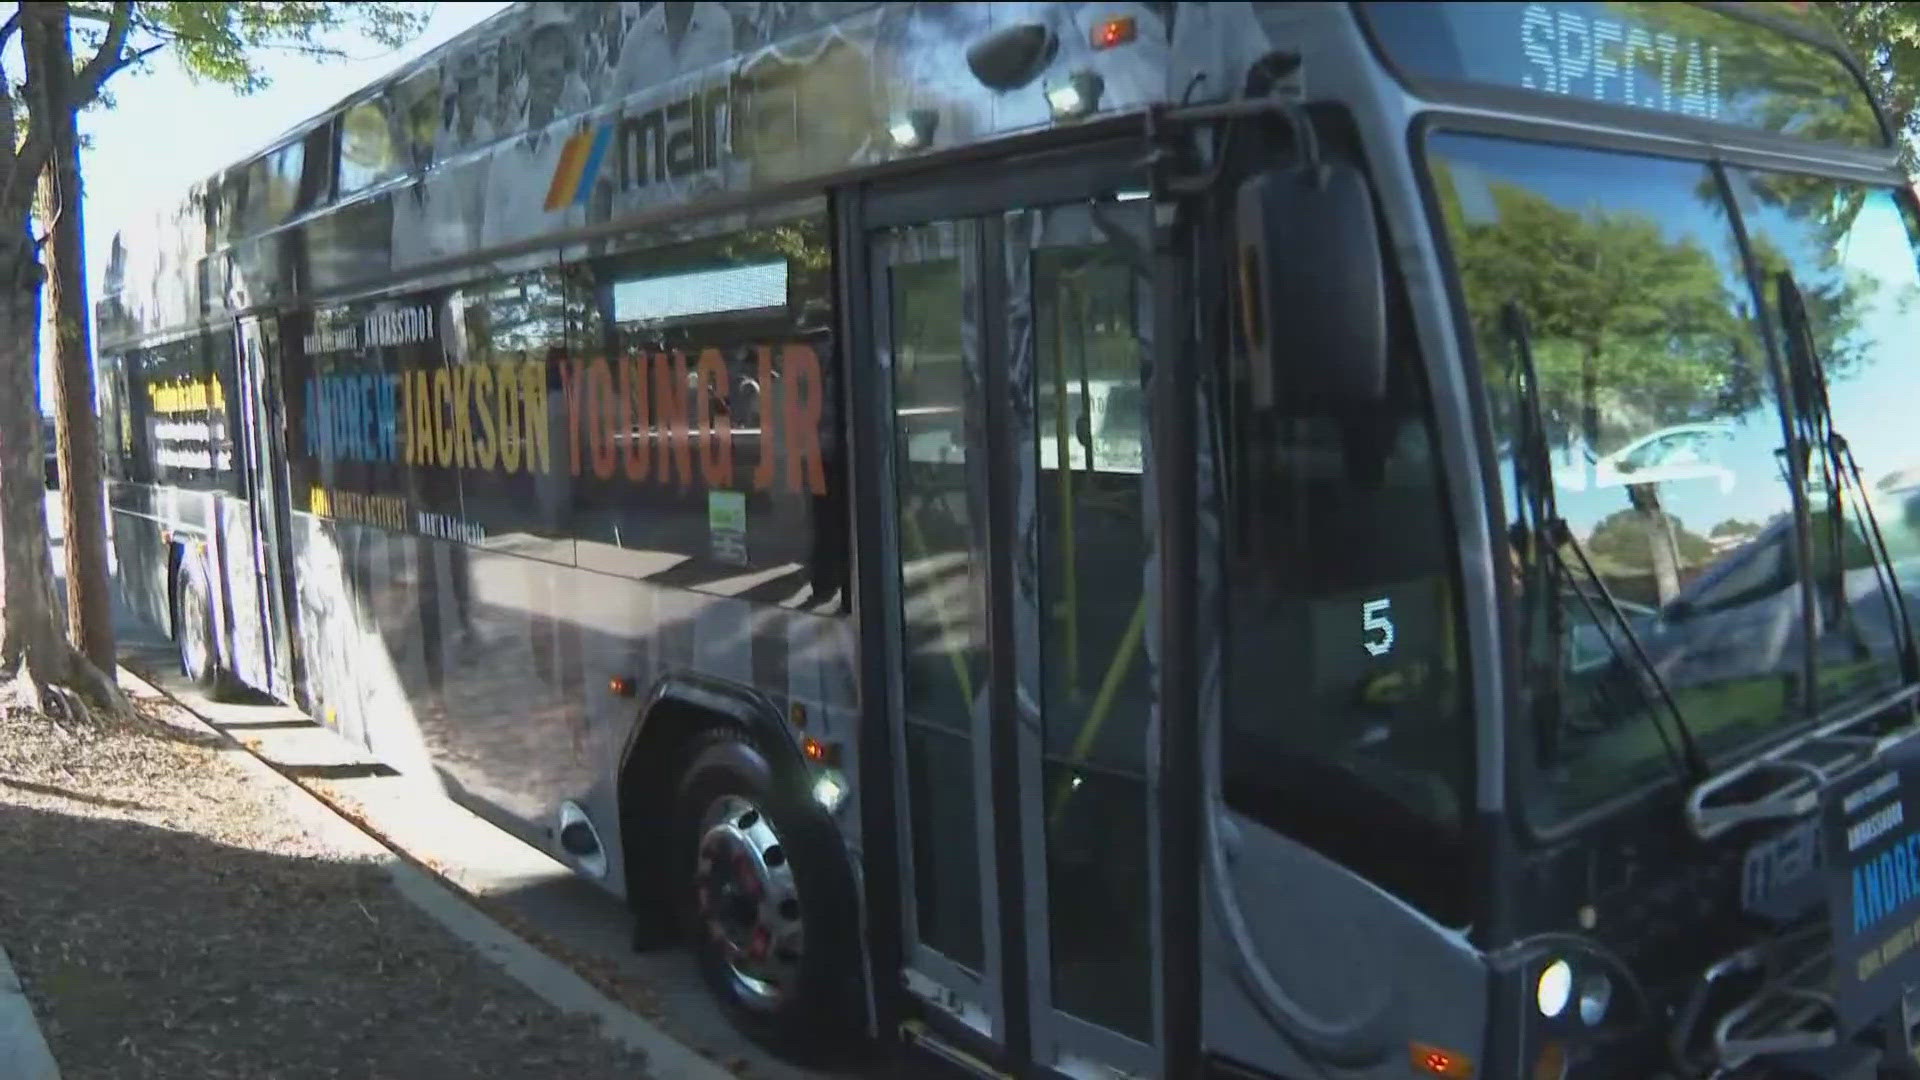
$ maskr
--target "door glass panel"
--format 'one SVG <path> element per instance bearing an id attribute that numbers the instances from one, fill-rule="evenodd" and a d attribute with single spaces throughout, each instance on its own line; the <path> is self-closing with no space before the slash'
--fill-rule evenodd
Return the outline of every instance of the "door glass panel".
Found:
<path id="1" fill-rule="evenodd" d="M 976 972 L 984 970 L 984 920 L 975 775 L 976 703 L 983 702 L 988 675 L 983 514 L 975 499 L 985 484 L 971 481 L 986 463 L 970 451 L 980 433 L 979 356 L 966 305 L 960 226 L 945 223 L 889 232 L 880 242 L 877 263 L 886 267 L 893 354 L 903 707 L 914 906 L 919 941 Z"/>
<path id="2" fill-rule="evenodd" d="M 1143 204 L 1108 205 L 1097 214 L 1084 205 L 1015 215 L 1009 223 L 1029 231 L 1034 358 L 1034 452 L 1041 672 L 1042 773 L 1051 982 L 1055 1008 L 1144 1041 L 1151 1040 L 1151 937 L 1145 744 L 1153 692 L 1144 640 L 1147 618 L 1145 492 L 1147 318 L 1152 298 L 1143 266 L 1131 265 L 1124 252 L 1148 250 Z"/>

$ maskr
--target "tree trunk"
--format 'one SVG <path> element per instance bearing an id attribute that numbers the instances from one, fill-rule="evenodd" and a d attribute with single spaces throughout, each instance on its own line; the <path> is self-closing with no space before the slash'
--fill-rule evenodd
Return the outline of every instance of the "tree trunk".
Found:
<path id="1" fill-rule="evenodd" d="M 1672 601 L 1679 592 L 1679 559 L 1672 521 L 1661 506 L 1656 484 L 1635 484 L 1628 487 L 1630 501 L 1645 522 L 1657 604 L 1663 607 Z"/>
<path id="2" fill-rule="evenodd" d="M 59 34 L 65 50 L 67 11 L 65 4 L 21 4 L 18 11 L 30 90 L 24 103 L 12 97 L 12 78 L 0 77 L 0 143 L 17 148 L 0 183 L 0 605 L 0 665 L 19 676 L 14 685 L 16 700 L 32 707 L 72 715 L 84 707 L 70 693 L 77 688 L 111 711 L 124 713 L 128 706 L 111 677 L 92 665 L 67 642 L 57 615 L 46 518 L 44 453 L 37 370 L 43 276 L 30 228 L 36 182 L 45 158 L 24 150 L 38 141 L 32 131 L 22 140 L 15 105 L 24 104 L 38 116 L 48 115 L 44 82 L 50 48 L 45 35 Z M 72 78 L 70 61 L 59 68 L 62 82 Z"/>
<path id="3" fill-rule="evenodd" d="M 68 638 L 101 672 L 113 672 L 116 663 L 101 471 L 100 444 L 91 351 L 81 173 L 74 109 L 56 106 L 50 119 L 51 156 L 42 178 L 42 208 L 48 222 L 47 301 L 53 317 L 52 362 L 54 366 L 57 461 L 63 517 Z M 73 62 L 65 5 L 46 5 L 52 9 L 37 21 L 41 32 L 29 34 L 27 42 L 39 52 L 32 73 L 45 78 L 45 100 L 52 103 L 70 102 Z"/>
<path id="4" fill-rule="evenodd" d="M 27 207 L 0 207 L 0 326 L 0 578 L 0 662 L 10 671 L 25 662 L 43 677 L 62 678 L 69 651 L 57 623 L 45 511 L 42 430 L 35 359 L 40 321 L 38 268 L 25 230 Z"/>

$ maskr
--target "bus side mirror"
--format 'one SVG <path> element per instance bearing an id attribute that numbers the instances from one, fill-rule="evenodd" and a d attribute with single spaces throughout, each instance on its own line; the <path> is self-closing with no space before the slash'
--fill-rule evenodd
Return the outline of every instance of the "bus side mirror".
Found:
<path id="1" fill-rule="evenodd" d="M 1243 329 L 1249 360 L 1249 395 L 1255 408 L 1293 415 L 1337 413 L 1383 401 L 1386 391 L 1385 275 L 1373 204 L 1366 180 L 1356 165 L 1330 157 L 1317 162 L 1276 168 L 1253 176 L 1241 184 L 1237 200 L 1236 245 Z"/>

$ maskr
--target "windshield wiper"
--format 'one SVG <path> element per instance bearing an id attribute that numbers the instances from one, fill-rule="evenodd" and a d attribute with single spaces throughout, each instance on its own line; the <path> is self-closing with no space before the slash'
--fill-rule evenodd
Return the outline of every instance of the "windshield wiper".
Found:
<path id="1" fill-rule="evenodd" d="M 1841 623 L 1858 651 L 1865 651 L 1865 644 L 1846 594 L 1846 529 L 1842 485 L 1851 482 L 1858 500 L 1874 565 L 1875 582 L 1892 613 L 1898 639 L 1899 663 L 1904 684 L 1920 680 L 1920 653 L 1884 538 L 1856 459 L 1846 438 L 1837 431 L 1827 390 L 1825 365 L 1813 333 L 1803 294 L 1790 272 L 1782 271 L 1776 276 L 1776 299 L 1784 331 L 1794 428 L 1803 445 L 1793 454 L 1803 486 L 1811 471 L 1811 447 L 1821 447 L 1827 491 L 1828 544 L 1825 589 L 1836 622 Z"/>
<path id="2" fill-rule="evenodd" d="M 1559 583 L 1570 578 L 1562 547 L 1570 548 L 1620 636 L 1618 640 L 1608 631 L 1588 589 L 1572 588 L 1618 661 L 1628 661 L 1619 642 L 1624 641 L 1643 680 L 1671 716 L 1672 736 L 1651 709 L 1647 715 L 1676 769 L 1695 781 L 1707 775 L 1706 765 L 1679 706 L 1619 604 L 1558 512 L 1551 471 L 1550 449 L 1527 321 L 1519 303 L 1510 300 L 1502 307 L 1502 327 L 1513 353 L 1514 399 L 1518 406 L 1514 455 L 1519 519 L 1514 522 L 1511 541 L 1522 558 L 1522 578 L 1542 577 L 1540 592 L 1532 594 L 1543 602 L 1553 656 L 1534 691 L 1535 731 L 1558 732 L 1563 678 L 1564 626 Z M 1525 632 L 1531 644 L 1531 603 Z"/>

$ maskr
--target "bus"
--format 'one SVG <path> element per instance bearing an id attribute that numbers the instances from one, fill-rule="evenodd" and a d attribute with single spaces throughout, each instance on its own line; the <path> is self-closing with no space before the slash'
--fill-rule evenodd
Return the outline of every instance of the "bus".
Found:
<path id="1" fill-rule="evenodd" d="M 183 670 L 211 693 L 246 687 L 288 702 L 625 899 L 639 948 L 690 948 L 717 1000 L 747 1035 L 802 1058 L 852 1046 L 973 1076 L 1598 1078 L 1914 1075 L 1920 977 L 1915 610 L 1920 594 L 1916 208 L 1894 127 L 1816 4 L 1517 3 L 518 4 L 120 229 L 96 317 L 113 549 L 124 602 L 177 639 Z"/>

